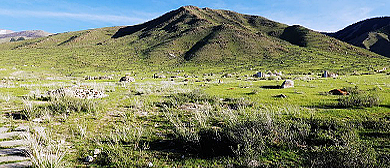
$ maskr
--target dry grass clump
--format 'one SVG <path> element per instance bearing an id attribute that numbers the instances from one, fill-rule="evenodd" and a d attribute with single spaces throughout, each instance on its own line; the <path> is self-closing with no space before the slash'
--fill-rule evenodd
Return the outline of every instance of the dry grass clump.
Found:
<path id="1" fill-rule="evenodd" d="M 28 146 L 27 155 L 30 157 L 33 167 L 41 168 L 45 168 L 49 167 L 54 168 L 64 168 L 68 166 L 64 158 L 67 152 L 67 150 L 65 146 L 64 141 L 58 141 L 53 139 L 50 134 L 48 134 L 43 130 L 32 131 L 32 134 L 25 134 L 24 140 L 28 142 Z"/>

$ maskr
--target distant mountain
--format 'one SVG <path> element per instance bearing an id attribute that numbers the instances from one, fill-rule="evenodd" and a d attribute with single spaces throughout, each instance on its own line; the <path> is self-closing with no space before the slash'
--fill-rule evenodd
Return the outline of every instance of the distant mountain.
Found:
<path id="1" fill-rule="evenodd" d="M 327 33 L 331 36 L 359 47 L 365 48 L 371 51 L 384 56 L 390 57 L 390 42 L 389 38 L 390 32 L 390 17 L 379 17 L 365 20 L 351 25 L 337 32 L 333 33 Z"/>
<path id="2" fill-rule="evenodd" d="M 0 34 L 0 38 L 17 37 L 28 37 L 33 38 L 44 37 L 49 35 L 52 34 L 41 30 L 27 30 L 29 31 L 24 31 L 16 32 L 8 31 L 9 32 L 8 33 L 2 34 Z M 8 32 L 6 31 L 3 32 Z"/>
<path id="3" fill-rule="evenodd" d="M 0 29 L 0 35 L 12 33 L 14 32 L 11 30 Z"/>
<path id="4" fill-rule="evenodd" d="M 185 6 L 169 12 L 155 19 L 141 24 L 130 26 L 111 27 L 62 33 L 40 38 L 3 44 L 0 45 L 0 64 L 30 64 L 26 61 L 34 61 L 33 65 L 50 67 L 79 68 L 94 68 L 98 70 L 109 69 L 131 69 L 135 67 L 148 67 L 171 68 L 183 66 L 199 66 L 225 67 L 223 69 L 233 69 L 246 70 L 254 68 L 259 68 L 292 71 L 297 72 L 320 72 L 324 70 L 345 71 L 363 70 L 379 68 L 390 64 L 390 59 L 298 25 L 291 26 L 273 21 L 260 16 L 248 15 L 226 10 L 221 10 L 191 6 Z"/>
<path id="5" fill-rule="evenodd" d="M 45 37 L 51 34 L 51 33 L 46 32 L 41 30 L 30 30 L 26 31 L 14 32 L 9 30 L 5 30 L 1 29 L 0 32 L 0 42 L 8 42 L 13 41 L 17 39 L 30 39 L 34 38 Z M 4 33 L 1 33 L 2 32 Z"/>

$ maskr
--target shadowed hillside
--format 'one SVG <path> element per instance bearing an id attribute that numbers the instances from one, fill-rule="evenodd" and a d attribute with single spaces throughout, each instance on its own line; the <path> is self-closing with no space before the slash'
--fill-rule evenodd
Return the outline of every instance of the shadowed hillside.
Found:
<path id="1" fill-rule="evenodd" d="M 390 57 L 390 43 L 389 39 L 390 31 L 390 17 L 382 17 L 376 18 L 369 19 L 356 23 L 345 28 L 335 33 L 329 33 L 328 35 L 349 43 L 369 50 L 384 56 Z"/>
<path id="2" fill-rule="evenodd" d="M 167 13 L 153 20 L 138 25 L 123 27 L 112 27 L 57 34 L 46 37 L 18 42 L 4 44 L 0 45 L 1 58 L 0 62 L 9 63 L 32 64 L 45 67 L 60 67 L 60 69 L 75 68 L 102 70 L 112 70 L 133 69 L 134 67 L 153 66 L 169 68 L 183 66 L 192 66 L 207 65 L 238 68 L 260 67 L 272 69 L 285 69 L 291 71 L 309 71 L 320 72 L 325 69 L 343 71 L 365 70 L 382 67 L 389 64 L 389 59 L 300 26 L 290 26 L 269 20 L 259 16 L 247 15 L 225 10 L 216 10 L 208 8 L 200 8 L 193 6 L 185 6 Z M 54 60 L 47 63 L 47 59 Z"/>

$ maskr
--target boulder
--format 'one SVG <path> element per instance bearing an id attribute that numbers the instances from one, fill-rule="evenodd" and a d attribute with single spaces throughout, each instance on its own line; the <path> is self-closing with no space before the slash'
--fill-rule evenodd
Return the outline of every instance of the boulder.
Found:
<path id="1" fill-rule="evenodd" d="M 119 82 L 135 82 L 135 79 L 134 78 L 129 76 L 125 76 L 125 77 L 120 78 Z"/>
<path id="2" fill-rule="evenodd" d="M 346 90 L 342 89 L 332 89 L 334 90 L 330 90 L 329 93 L 333 95 L 349 95 L 349 94 Z"/>
<path id="3" fill-rule="evenodd" d="M 281 88 L 290 88 L 294 87 L 294 81 L 292 80 L 286 80 L 282 83 Z"/>

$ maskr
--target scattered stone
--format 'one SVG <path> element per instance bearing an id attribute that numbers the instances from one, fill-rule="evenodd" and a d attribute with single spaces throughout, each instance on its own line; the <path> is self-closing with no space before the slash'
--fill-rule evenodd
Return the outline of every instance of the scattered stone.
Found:
<path id="1" fill-rule="evenodd" d="M 126 77 L 122 77 L 119 81 L 120 82 L 135 82 L 135 79 L 134 78 L 129 76 L 124 76 Z"/>
<path id="2" fill-rule="evenodd" d="M 1 164 L 1 167 L 8 168 L 17 168 L 28 167 L 32 167 L 32 162 L 30 161 L 22 161 L 24 162 L 9 163 L 5 164 Z"/>
<path id="3" fill-rule="evenodd" d="M 1 141 L 0 143 L 0 147 L 4 148 L 7 147 L 12 147 L 16 146 L 27 145 L 28 142 L 27 142 L 23 140 L 14 140 L 10 141 Z"/>
<path id="4" fill-rule="evenodd" d="M 1 149 L 0 152 L 0 156 L 13 155 L 22 155 L 26 153 L 26 149 L 22 148 L 9 148 L 7 149 Z"/>
<path id="5" fill-rule="evenodd" d="M 4 133 L 0 134 L 0 139 L 10 139 L 14 137 L 22 136 L 23 134 L 23 132 L 6 132 L 8 133 Z"/>
<path id="6" fill-rule="evenodd" d="M 0 162 L 9 162 L 22 161 L 29 160 L 29 158 L 24 156 L 0 156 Z"/>
<path id="7" fill-rule="evenodd" d="M 90 162 L 89 163 L 93 162 L 94 158 L 93 156 L 88 156 L 84 158 L 85 163 L 86 162 Z"/>
<path id="8" fill-rule="evenodd" d="M 334 90 L 330 90 L 329 93 L 333 95 L 349 95 L 349 93 L 344 89 L 332 89 Z"/>
<path id="9" fill-rule="evenodd" d="M 286 80 L 282 83 L 281 88 L 290 88 L 294 87 L 294 81 L 290 80 Z"/>

